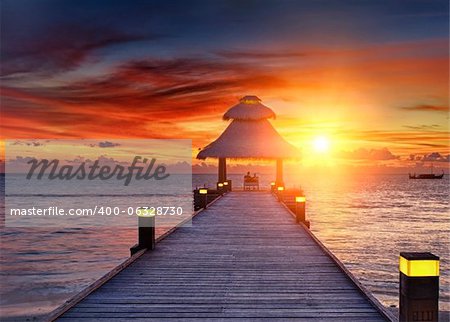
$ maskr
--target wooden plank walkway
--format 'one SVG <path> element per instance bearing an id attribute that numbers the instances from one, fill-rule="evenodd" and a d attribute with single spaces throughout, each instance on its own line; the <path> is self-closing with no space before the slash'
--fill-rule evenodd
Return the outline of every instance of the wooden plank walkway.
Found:
<path id="1" fill-rule="evenodd" d="M 232 192 L 223 197 L 193 219 L 193 227 L 181 227 L 159 243 L 154 251 L 147 252 L 129 266 L 60 317 L 60 321 L 79 321 L 180 320 L 185 321 L 203 318 L 210 320 L 256 320 L 353 321 L 385 321 L 385 319 L 301 225 L 296 225 L 290 213 L 268 193 L 242 192 Z"/>

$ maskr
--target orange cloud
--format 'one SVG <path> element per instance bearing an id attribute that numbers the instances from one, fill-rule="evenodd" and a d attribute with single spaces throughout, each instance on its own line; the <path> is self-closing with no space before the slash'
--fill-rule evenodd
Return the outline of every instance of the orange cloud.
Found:
<path id="1" fill-rule="evenodd" d="M 6 81 L 1 89 L 3 129 L 2 138 L 57 138 L 64 137 L 83 138 L 193 138 L 195 147 L 203 146 L 218 136 L 226 124 L 220 121 L 222 114 L 241 96 L 248 93 L 261 96 L 265 102 L 273 101 L 276 112 L 281 116 L 274 126 L 289 139 L 304 133 L 330 131 L 353 142 L 367 142 L 376 144 L 375 148 L 386 145 L 396 155 L 410 153 L 413 149 L 425 153 L 432 148 L 441 152 L 448 151 L 448 130 L 436 111 L 448 111 L 446 104 L 448 97 L 448 56 L 441 53 L 448 51 L 448 40 L 437 39 L 426 41 L 336 49 L 306 47 L 289 49 L 216 52 L 208 57 L 162 59 L 148 58 L 123 62 L 106 74 L 74 81 L 42 86 L 32 85 L 19 87 Z M 403 124 L 416 124 L 424 121 L 406 111 L 425 111 L 427 120 L 438 127 L 399 131 Z M 402 120 L 406 114 L 413 119 Z M 126 38 L 117 41 L 132 41 Z"/>
<path id="2" fill-rule="evenodd" d="M 450 111 L 448 106 L 440 106 L 432 105 L 422 104 L 420 105 L 403 107 L 401 108 L 405 110 L 416 111 L 423 111 L 427 112 L 431 111 L 446 112 Z"/>
<path id="3" fill-rule="evenodd" d="M 341 158 L 357 160 L 375 160 L 379 161 L 388 160 L 395 160 L 401 158 L 395 155 L 390 151 L 386 148 L 376 149 L 370 149 L 360 148 L 352 151 L 341 151 L 336 155 Z"/>

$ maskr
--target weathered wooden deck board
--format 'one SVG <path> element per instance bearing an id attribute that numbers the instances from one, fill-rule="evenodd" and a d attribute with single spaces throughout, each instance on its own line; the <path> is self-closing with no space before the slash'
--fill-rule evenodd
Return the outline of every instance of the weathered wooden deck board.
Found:
<path id="1" fill-rule="evenodd" d="M 154 251 L 147 252 L 129 266 L 60 317 L 60 321 L 75 320 L 92 321 L 155 320 L 186 321 L 204 318 L 209 320 L 244 319 L 249 321 L 267 319 L 280 321 L 298 319 L 313 321 L 386 321 L 383 317 L 302 226 L 296 225 L 291 215 L 268 193 L 239 192 L 228 194 L 194 218 L 192 227 L 181 227 L 159 243 Z"/>

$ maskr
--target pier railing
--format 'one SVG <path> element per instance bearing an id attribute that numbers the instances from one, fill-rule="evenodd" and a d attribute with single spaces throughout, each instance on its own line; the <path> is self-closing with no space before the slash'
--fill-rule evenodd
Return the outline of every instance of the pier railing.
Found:
<path id="1" fill-rule="evenodd" d="M 306 217 L 306 197 L 303 190 L 298 188 L 293 188 L 285 189 L 285 187 L 278 187 L 276 190 L 272 188 L 272 192 L 275 193 L 278 200 L 284 204 L 295 216 L 297 223 L 302 223 L 308 228 L 310 228 L 310 223 Z"/>
<path id="2" fill-rule="evenodd" d="M 226 191 L 223 187 L 223 185 L 217 189 L 200 188 L 196 189 L 193 191 L 194 195 L 194 211 L 205 208 L 212 202 L 220 196 L 224 194 Z"/>

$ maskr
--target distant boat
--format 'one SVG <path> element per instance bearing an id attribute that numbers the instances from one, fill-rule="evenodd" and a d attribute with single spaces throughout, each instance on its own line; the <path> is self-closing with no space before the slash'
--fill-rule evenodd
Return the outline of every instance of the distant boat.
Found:
<path id="1" fill-rule="evenodd" d="M 414 175 L 409 174 L 409 179 L 442 179 L 444 175 L 444 173 L 443 173 L 439 175 L 431 174 L 420 174 L 418 175 L 414 174 Z"/>
<path id="2" fill-rule="evenodd" d="M 434 166 L 435 165 L 431 164 L 431 173 L 429 174 L 421 174 L 417 175 L 415 174 L 413 175 L 409 174 L 409 179 L 442 179 L 444 175 L 444 171 L 443 170 L 441 175 L 435 175 L 433 169 L 434 171 Z"/>

